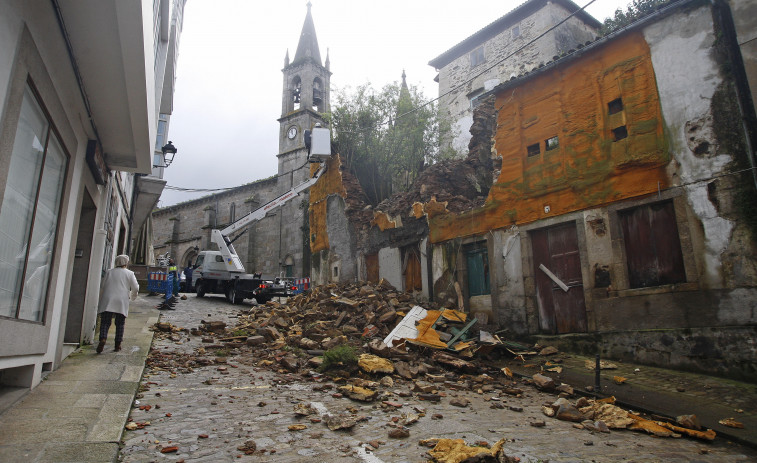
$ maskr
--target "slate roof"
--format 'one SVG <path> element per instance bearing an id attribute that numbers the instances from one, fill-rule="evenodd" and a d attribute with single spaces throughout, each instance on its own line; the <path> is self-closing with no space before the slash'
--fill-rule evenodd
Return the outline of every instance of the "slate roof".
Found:
<path id="1" fill-rule="evenodd" d="M 309 1 L 307 4 L 308 9 L 301 33 L 300 38 L 293 62 L 291 63 L 294 64 L 310 58 L 314 59 L 318 65 L 322 63 L 314 25 L 311 13 L 311 4 Z"/>

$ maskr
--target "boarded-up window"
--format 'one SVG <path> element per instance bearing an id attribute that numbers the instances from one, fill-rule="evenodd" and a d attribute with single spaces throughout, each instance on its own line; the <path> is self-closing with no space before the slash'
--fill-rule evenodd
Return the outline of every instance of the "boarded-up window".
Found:
<path id="1" fill-rule="evenodd" d="M 379 271 L 378 254 L 369 254 L 365 256 L 366 274 L 366 278 L 368 282 L 377 283 L 379 282 Z"/>
<path id="2" fill-rule="evenodd" d="M 625 245 L 630 287 L 639 288 L 686 282 L 685 273 L 673 202 L 668 201 L 644 206 L 620 212 L 619 217 L 623 232 Z"/>
<path id="3" fill-rule="evenodd" d="M 470 297 L 490 294 L 490 286 L 489 269 L 488 254 L 485 241 L 464 246 L 464 251 L 467 267 L 468 292 Z"/>

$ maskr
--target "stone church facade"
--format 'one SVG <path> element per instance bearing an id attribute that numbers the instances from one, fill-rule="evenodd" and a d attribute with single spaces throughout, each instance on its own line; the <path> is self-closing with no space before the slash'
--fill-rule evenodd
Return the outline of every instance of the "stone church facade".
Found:
<path id="1" fill-rule="evenodd" d="M 282 194 L 307 179 L 310 171 L 303 136 L 304 131 L 313 128 L 317 123 L 326 124 L 321 114 L 329 111 L 330 83 L 329 57 L 322 63 L 309 3 L 308 10 L 294 57 L 291 61 L 287 51 L 283 73 L 282 108 L 279 133 L 278 174 L 270 178 L 256 181 L 219 193 L 160 209 L 153 213 L 153 242 L 156 255 L 169 253 L 182 268 L 194 260 L 200 250 L 215 249 L 210 239 L 212 229 L 221 229 Z M 259 272 L 265 275 L 308 276 L 310 272 L 308 209 L 308 194 L 303 194 L 252 225 L 233 243 L 248 273 Z"/>

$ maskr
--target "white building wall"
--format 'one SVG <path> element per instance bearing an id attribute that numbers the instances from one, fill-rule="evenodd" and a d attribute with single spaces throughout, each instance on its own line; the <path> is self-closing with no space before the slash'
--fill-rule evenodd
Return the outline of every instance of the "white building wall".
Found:
<path id="1" fill-rule="evenodd" d="M 379 265 L 379 277 L 385 279 L 397 289 L 403 289 L 401 253 L 399 248 L 381 248 L 378 253 Z"/>

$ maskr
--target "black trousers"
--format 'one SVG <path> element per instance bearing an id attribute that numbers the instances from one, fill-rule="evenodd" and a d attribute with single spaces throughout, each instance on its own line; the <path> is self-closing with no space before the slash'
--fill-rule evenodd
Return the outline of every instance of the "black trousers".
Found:
<path id="1" fill-rule="evenodd" d="M 99 314 L 101 319 L 99 340 L 103 342 L 107 340 L 107 335 L 111 325 L 111 321 L 115 318 L 115 326 L 116 330 L 115 337 L 115 343 L 120 344 L 123 340 L 125 321 L 125 315 L 106 311 Z"/>

